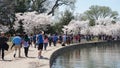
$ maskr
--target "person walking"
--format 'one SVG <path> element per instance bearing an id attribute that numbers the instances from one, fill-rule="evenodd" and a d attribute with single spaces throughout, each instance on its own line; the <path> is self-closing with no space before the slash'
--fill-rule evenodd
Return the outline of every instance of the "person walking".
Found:
<path id="1" fill-rule="evenodd" d="M 32 47 L 33 35 L 31 34 L 29 35 L 27 35 L 29 39 L 29 44 L 28 42 L 29 46 L 31 46 Z"/>
<path id="2" fill-rule="evenodd" d="M 44 37 L 44 49 L 45 51 L 48 45 L 48 36 L 46 34 Z"/>
<path id="3" fill-rule="evenodd" d="M 28 53 L 29 47 L 30 46 L 29 43 L 30 40 L 27 34 L 25 34 L 23 42 L 24 48 L 24 52 L 26 57 L 28 57 Z"/>
<path id="4" fill-rule="evenodd" d="M 48 38 L 49 42 L 49 46 L 51 46 L 53 40 L 52 35 L 51 33 L 50 36 Z"/>
<path id="5" fill-rule="evenodd" d="M 34 48 L 36 48 L 36 41 L 37 37 L 36 39 L 36 34 L 33 35 L 33 40 Z"/>
<path id="6" fill-rule="evenodd" d="M 4 51 L 7 50 L 8 50 L 9 46 L 7 44 L 8 39 L 9 38 L 5 37 L 4 32 L 1 32 L 0 41 L 0 56 L 2 51 L 2 60 L 4 60 L 4 54 L 5 56 Z"/>
<path id="7" fill-rule="evenodd" d="M 59 38 L 59 43 L 62 44 L 63 40 L 62 35 L 60 35 Z"/>
<path id="8" fill-rule="evenodd" d="M 20 36 L 20 34 L 16 34 L 15 38 L 14 36 L 12 42 L 14 44 L 15 50 L 14 55 L 12 56 L 16 57 L 16 54 L 18 48 L 19 56 L 20 58 L 21 56 L 20 55 L 21 51 L 22 39 Z"/>
<path id="9" fill-rule="evenodd" d="M 58 37 L 56 33 L 53 37 L 53 45 L 56 46 L 58 39 Z"/>
<path id="10" fill-rule="evenodd" d="M 67 38 L 66 33 L 65 35 L 64 33 L 63 38 L 62 46 L 65 46 Z"/>
<path id="11" fill-rule="evenodd" d="M 42 57 L 41 53 L 42 55 L 42 53 L 44 40 L 43 39 L 43 35 L 41 31 L 40 32 L 37 37 L 38 47 L 38 58 L 41 59 Z"/>

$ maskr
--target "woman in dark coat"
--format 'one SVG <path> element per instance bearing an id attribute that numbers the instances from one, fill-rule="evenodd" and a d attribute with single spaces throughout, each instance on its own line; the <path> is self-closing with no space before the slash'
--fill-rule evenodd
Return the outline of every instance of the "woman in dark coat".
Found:
<path id="1" fill-rule="evenodd" d="M 5 38 L 4 32 L 1 32 L 0 41 L 0 55 L 2 50 L 2 60 L 4 60 L 4 52 L 6 49 L 7 51 L 9 47 L 7 43 L 8 40 L 6 36 Z"/>

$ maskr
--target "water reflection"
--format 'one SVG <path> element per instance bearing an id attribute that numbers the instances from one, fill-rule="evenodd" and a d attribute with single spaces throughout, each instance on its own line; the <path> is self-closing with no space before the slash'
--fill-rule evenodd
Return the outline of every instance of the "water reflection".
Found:
<path id="1" fill-rule="evenodd" d="M 100 45 L 93 47 L 88 47 L 84 48 L 80 49 L 82 48 L 77 49 L 64 53 L 62 54 L 64 55 L 59 56 L 55 61 L 52 66 L 52 68 L 120 68 L 120 59 L 119 61 L 120 57 L 120 45 L 116 44 L 112 45 L 109 45 L 105 46 L 107 45 L 99 46 Z"/>

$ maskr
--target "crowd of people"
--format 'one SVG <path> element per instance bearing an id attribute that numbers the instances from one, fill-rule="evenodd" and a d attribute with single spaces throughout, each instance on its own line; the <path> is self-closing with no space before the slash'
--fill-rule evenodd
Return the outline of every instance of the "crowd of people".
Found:
<path id="1" fill-rule="evenodd" d="M 111 36 L 105 35 L 97 35 L 99 36 L 89 35 L 85 35 L 79 34 L 75 35 L 71 34 L 56 34 L 58 33 L 54 34 L 45 34 L 45 33 L 41 31 L 38 33 L 34 34 L 30 34 L 30 35 L 25 33 L 21 34 L 17 33 L 16 34 L 12 36 L 12 40 L 11 41 L 13 45 L 9 48 L 12 49 L 14 46 L 14 53 L 13 57 L 16 57 L 17 49 L 18 51 L 18 57 L 21 57 L 21 49 L 23 46 L 24 50 L 25 57 L 29 57 L 28 51 L 29 53 L 29 47 L 31 46 L 38 49 L 38 58 L 43 58 L 42 53 L 43 48 L 45 50 L 47 50 L 48 45 L 51 47 L 53 43 L 53 46 L 57 46 L 57 43 L 59 43 L 62 45 L 60 46 L 65 46 L 70 44 L 73 43 L 80 43 L 81 41 L 81 39 L 87 39 L 85 40 L 90 41 L 92 40 L 96 37 L 100 40 L 114 40 L 116 39 Z M 2 56 L 2 60 L 4 60 L 4 51 L 7 50 L 8 50 L 9 46 L 7 43 L 10 38 L 10 37 L 5 36 L 5 33 L 3 32 L 1 32 L 0 39 L 0 55 Z M 119 39 L 118 36 L 117 39 Z"/>
<path id="2" fill-rule="evenodd" d="M 52 46 L 53 43 L 53 46 L 56 46 L 58 42 L 59 39 L 59 43 L 63 44 L 64 42 L 64 46 L 65 45 L 67 38 L 66 40 L 66 35 L 61 36 L 60 34 L 59 38 L 57 34 L 52 34 L 54 35 L 50 34 L 51 35 L 45 34 L 41 31 L 42 32 L 40 32 L 36 34 L 32 34 L 30 35 L 25 33 L 21 34 L 17 33 L 12 36 L 12 41 L 11 39 L 12 45 L 10 48 L 9 45 L 7 43 L 9 39 L 10 41 L 11 37 L 5 36 L 5 33 L 3 32 L 1 32 L 0 39 L 0 56 L 2 56 L 2 60 L 4 60 L 4 51 L 10 49 L 8 48 L 13 49 L 14 47 L 14 52 L 13 57 L 17 57 L 16 56 L 18 50 L 18 57 L 21 57 L 21 48 L 24 48 L 24 52 L 26 58 L 27 57 L 29 56 L 28 51 L 29 53 L 29 48 L 30 46 L 38 49 L 38 58 L 42 58 L 43 56 L 41 54 L 43 49 L 46 50 L 47 50 L 48 44 L 50 45 L 48 46 Z"/>

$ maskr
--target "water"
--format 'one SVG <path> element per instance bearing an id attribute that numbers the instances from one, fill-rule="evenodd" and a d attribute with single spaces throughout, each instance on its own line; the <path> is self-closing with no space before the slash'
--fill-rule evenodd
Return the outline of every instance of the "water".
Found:
<path id="1" fill-rule="evenodd" d="M 103 46 L 105 45 L 101 46 L 90 47 L 88 48 L 89 47 L 83 48 L 75 49 L 62 54 L 61 56 L 57 57 L 57 58 L 54 63 L 53 62 L 52 68 L 120 68 L 120 44 L 114 44 L 112 45 L 108 44 L 110 45 L 105 46 L 107 45 Z"/>

